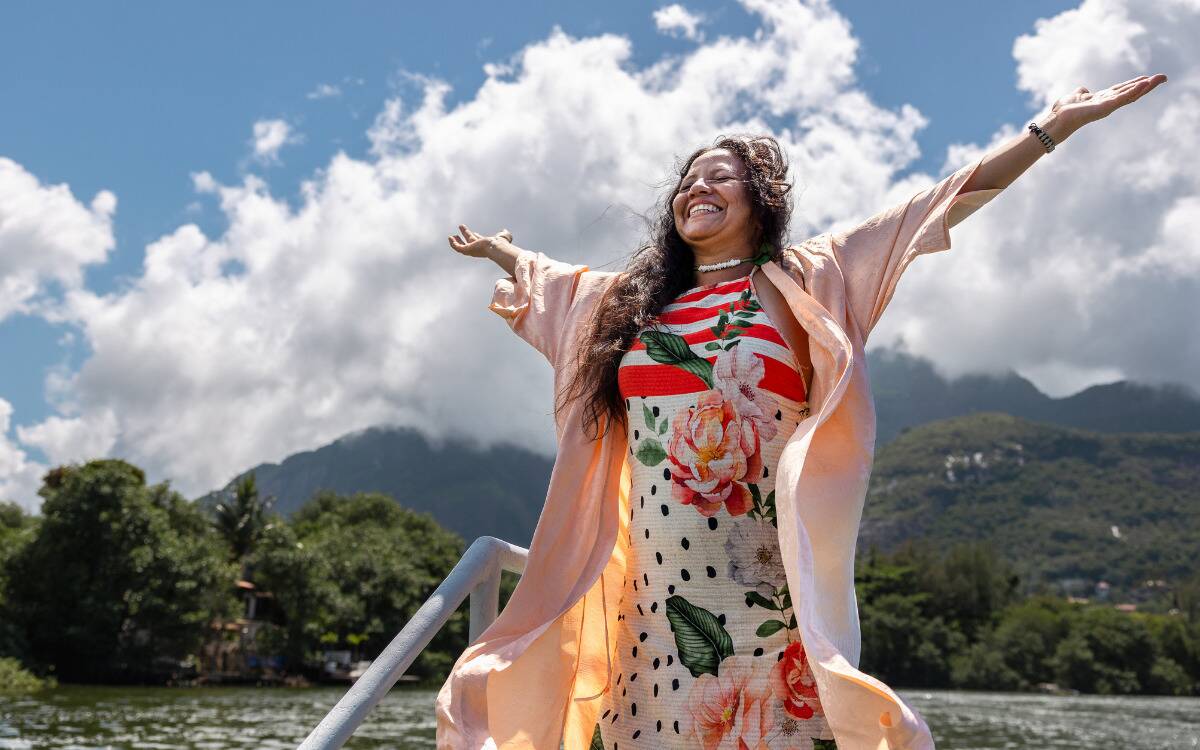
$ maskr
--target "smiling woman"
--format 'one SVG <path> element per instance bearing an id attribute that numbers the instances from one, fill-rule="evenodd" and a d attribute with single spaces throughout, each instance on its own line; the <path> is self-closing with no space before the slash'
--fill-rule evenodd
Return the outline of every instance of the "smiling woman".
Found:
<path id="1" fill-rule="evenodd" d="M 770 137 L 724 138 L 688 157 L 663 205 L 656 231 L 623 272 L 598 272 L 514 247 L 509 236 L 482 237 L 465 228 L 449 242 L 457 253 L 494 259 L 511 275 L 497 281 L 490 307 L 555 367 L 557 456 L 523 577 L 500 616 L 462 654 L 437 698 L 438 748 L 608 748 L 671 747 L 874 750 L 934 750 L 933 736 L 923 717 L 882 680 L 858 668 L 861 644 L 854 579 L 854 553 L 872 465 L 876 426 L 864 347 L 904 270 L 918 256 L 950 249 L 950 228 L 992 199 L 1036 159 L 1113 101 L 1131 101 L 1154 85 L 1126 82 L 1081 110 L 1082 90 L 1063 98 L 1040 124 L 908 198 L 849 228 L 783 246 L 791 204 L 784 154 Z"/>
<path id="2" fill-rule="evenodd" d="M 549 359 L 555 370 L 558 453 L 525 573 L 500 617 L 461 656 L 437 701 L 439 748 L 607 748 L 652 746 L 794 748 L 932 748 L 924 720 L 885 683 L 857 669 L 859 643 L 853 581 L 853 550 L 873 452 L 874 430 L 859 311 L 878 310 L 913 255 L 948 248 L 950 208 L 969 203 L 974 211 L 1000 190 L 964 191 L 982 159 L 852 230 L 783 247 L 791 206 L 786 161 L 773 138 L 725 138 L 690 154 L 662 205 L 656 231 L 623 272 L 597 272 L 515 247 L 508 232 L 485 238 L 465 228 L 449 244 L 460 254 L 492 258 L 511 275 L 497 282 L 490 308 Z"/>

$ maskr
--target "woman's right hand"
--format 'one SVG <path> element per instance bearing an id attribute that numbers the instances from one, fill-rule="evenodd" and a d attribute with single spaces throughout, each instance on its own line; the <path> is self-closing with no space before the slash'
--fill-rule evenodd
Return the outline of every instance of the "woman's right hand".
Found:
<path id="1" fill-rule="evenodd" d="M 492 236 L 486 236 L 478 234 L 465 225 L 459 224 L 459 235 L 451 235 L 448 239 L 451 248 L 460 254 L 472 257 L 484 257 L 496 259 L 494 254 L 487 251 L 494 250 L 499 240 L 512 242 L 512 235 L 510 231 L 505 229 Z"/>

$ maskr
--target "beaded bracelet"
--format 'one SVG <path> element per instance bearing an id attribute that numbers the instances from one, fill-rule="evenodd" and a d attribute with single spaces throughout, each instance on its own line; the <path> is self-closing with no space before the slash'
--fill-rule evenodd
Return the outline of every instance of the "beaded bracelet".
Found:
<path id="1" fill-rule="evenodd" d="M 1028 128 L 1042 143 L 1048 153 L 1054 150 L 1056 144 L 1045 131 L 1034 122 L 1030 122 Z"/>

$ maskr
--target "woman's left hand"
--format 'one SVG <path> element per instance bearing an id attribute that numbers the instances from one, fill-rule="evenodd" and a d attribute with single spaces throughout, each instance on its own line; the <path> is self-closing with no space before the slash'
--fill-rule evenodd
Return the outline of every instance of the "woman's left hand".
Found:
<path id="1" fill-rule="evenodd" d="M 1056 115 L 1056 119 L 1068 123 L 1072 131 L 1088 123 L 1102 119 L 1117 109 L 1136 100 L 1167 80 L 1166 74 L 1156 74 L 1152 76 L 1140 76 L 1094 93 L 1081 86 L 1071 93 L 1057 100 L 1051 108 L 1051 114 Z"/>

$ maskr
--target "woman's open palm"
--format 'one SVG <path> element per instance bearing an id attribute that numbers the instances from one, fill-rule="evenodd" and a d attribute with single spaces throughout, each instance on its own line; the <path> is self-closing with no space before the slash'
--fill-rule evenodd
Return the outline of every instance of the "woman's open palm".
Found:
<path id="1" fill-rule="evenodd" d="M 459 224 L 459 235 L 452 235 L 448 238 L 450 247 L 458 253 L 472 257 L 487 257 L 486 250 L 495 239 L 500 238 L 512 242 L 512 234 L 508 229 L 502 230 L 493 236 L 486 236 L 478 234 L 464 224 Z"/>
<path id="2" fill-rule="evenodd" d="M 1081 86 L 1069 94 L 1057 100 L 1052 107 L 1051 111 L 1070 121 L 1075 128 L 1091 122 L 1102 119 L 1117 109 L 1136 100 L 1167 80 L 1167 75 L 1159 73 L 1152 76 L 1139 76 L 1094 93 Z"/>

